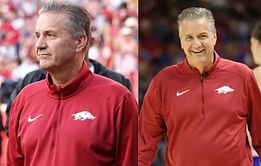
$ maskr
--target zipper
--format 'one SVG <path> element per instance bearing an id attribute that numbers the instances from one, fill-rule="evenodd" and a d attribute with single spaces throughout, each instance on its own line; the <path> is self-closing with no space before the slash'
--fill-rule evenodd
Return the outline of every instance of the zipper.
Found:
<path id="1" fill-rule="evenodd" d="M 61 113 L 61 99 L 62 101 L 61 96 L 62 98 L 61 92 L 59 86 L 57 89 L 58 102 L 57 105 L 56 110 L 53 111 L 55 111 L 54 126 L 54 130 L 55 138 L 53 139 L 52 146 L 51 146 L 53 150 L 54 153 L 54 151 L 56 142 L 59 130 L 60 115 Z"/>
<path id="2" fill-rule="evenodd" d="M 205 118 L 205 102 L 204 87 L 204 79 L 205 79 L 201 74 L 201 80 L 200 78 L 201 86 L 201 96 L 202 106 L 201 113 L 204 120 Z"/>

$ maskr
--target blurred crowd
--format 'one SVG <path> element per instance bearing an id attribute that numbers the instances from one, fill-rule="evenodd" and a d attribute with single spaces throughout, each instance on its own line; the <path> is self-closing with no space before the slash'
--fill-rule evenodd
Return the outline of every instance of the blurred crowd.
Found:
<path id="1" fill-rule="evenodd" d="M 253 62 L 250 47 L 250 32 L 255 22 L 261 18 L 261 9 L 260 11 L 261 1 L 257 0 L 252 0 L 250 1 L 244 0 L 189 0 L 185 1 L 179 0 L 166 1 L 158 0 L 142 0 L 139 4 L 139 65 L 139 105 L 141 106 L 144 95 L 151 80 L 155 74 L 165 66 L 177 63 L 185 57 L 180 45 L 179 40 L 177 22 L 177 16 L 181 11 L 183 9 L 189 7 L 206 7 L 212 11 L 216 21 L 218 40 L 215 48 L 218 53 L 223 57 L 247 64 L 252 69 L 255 65 Z M 158 152 L 155 156 L 153 166 L 164 166 L 164 142 L 162 141 L 159 146 Z"/>
<path id="2" fill-rule="evenodd" d="M 123 74 L 127 78 L 131 81 L 136 99 L 138 96 L 138 0 L 69 0 L 85 6 L 93 17 L 92 36 L 96 39 L 89 51 L 89 57 L 101 63 L 108 68 Z M 29 72 L 38 68 L 38 63 L 36 59 L 34 48 L 35 41 L 34 34 L 34 26 L 38 15 L 38 11 L 45 2 L 44 0 L 0 0 L 0 84 L 2 88 L 9 87 L 1 92 L 0 101 L 5 103 L 8 98 L 8 96 L 11 91 L 13 86 Z"/>

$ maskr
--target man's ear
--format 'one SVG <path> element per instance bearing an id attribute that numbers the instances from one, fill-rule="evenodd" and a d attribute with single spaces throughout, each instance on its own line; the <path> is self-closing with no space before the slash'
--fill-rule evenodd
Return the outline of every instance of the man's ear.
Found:
<path id="1" fill-rule="evenodd" d="M 82 51 L 87 47 L 89 38 L 86 36 L 83 36 L 79 37 L 76 41 L 76 52 L 81 52 Z"/>

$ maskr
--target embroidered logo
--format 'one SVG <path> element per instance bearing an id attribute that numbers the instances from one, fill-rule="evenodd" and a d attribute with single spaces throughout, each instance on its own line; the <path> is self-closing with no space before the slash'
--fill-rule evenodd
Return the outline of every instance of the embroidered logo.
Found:
<path id="1" fill-rule="evenodd" d="M 214 90 L 217 91 L 218 94 L 226 94 L 234 91 L 235 90 L 228 86 L 223 86 Z"/>
<path id="2" fill-rule="evenodd" d="M 28 119 L 29 124 L 30 123 L 34 121 L 43 115 L 41 114 L 33 118 L 31 118 L 31 115 Z"/>
<path id="3" fill-rule="evenodd" d="M 189 91 L 191 90 L 189 89 L 181 92 L 179 92 L 177 90 L 176 95 L 176 96 L 180 96 L 184 94 Z"/>
<path id="4" fill-rule="evenodd" d="M 96 117 L 89 112 L 87 111 L 81 111 L 83 112 L 79 112 L 75 114 L 73 114 L 71 115 L 75 118 L 72 120 L 82 120 L 80 121 L 87 120 L 94 120 Z"/>

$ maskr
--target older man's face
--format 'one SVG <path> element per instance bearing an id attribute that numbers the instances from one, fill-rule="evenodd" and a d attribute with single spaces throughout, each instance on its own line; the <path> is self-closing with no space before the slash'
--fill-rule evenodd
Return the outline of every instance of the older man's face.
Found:
<path id="1" fill-rule="evenodd" d="M 209 23 L 206 18 L 202 18 L 200 19 L 187 19 L 183 20 L 179 26 L 179 34 L 180 38 L 181 46 L 185 53 L 188 60 L 188 61 L 192 67 L 200 66 L 204 66 L 209 64 L 212 63 L 213 57 L 214 47 L 217 39 L 216 34 L 213 30 L 209 25 Z"/>
<path id="2" fill-rule="evenodd" d="M 35 29 L 36 42 L 35 46 L 40 67 L 47 70 L 47 71 L 54 72 L 58 70 L 63 70 L 61 69 L 66 68 L 75 61 L 76 47 L 77 41 L 73 39 L 71 32 L 68 30 L 67 25 L 64 20 L 68 19 L 67 15 L 60 13 L 51 12 L 45 13 L 40 15 L 37 21 Z"/>

